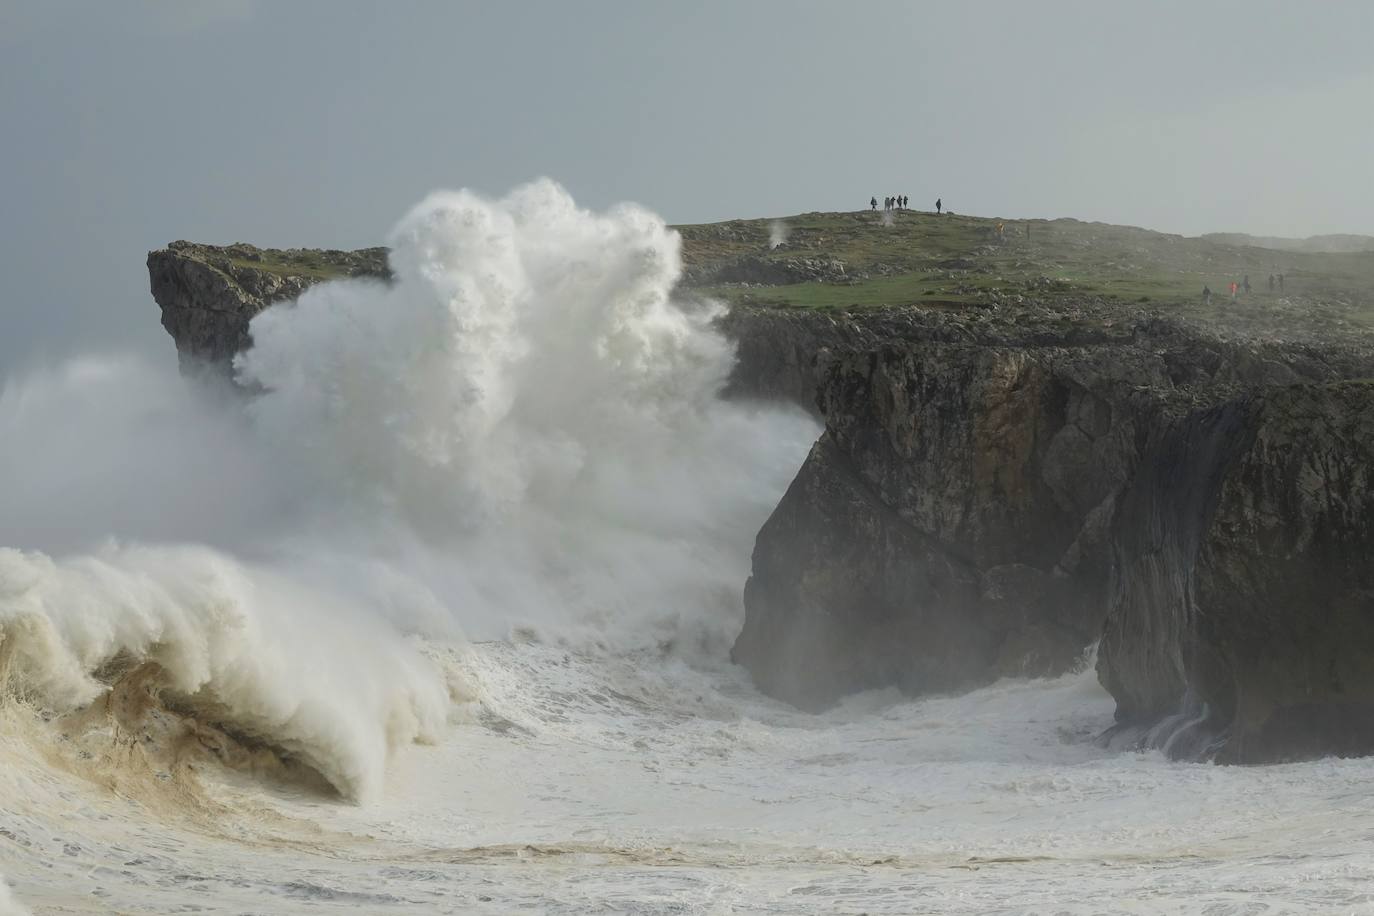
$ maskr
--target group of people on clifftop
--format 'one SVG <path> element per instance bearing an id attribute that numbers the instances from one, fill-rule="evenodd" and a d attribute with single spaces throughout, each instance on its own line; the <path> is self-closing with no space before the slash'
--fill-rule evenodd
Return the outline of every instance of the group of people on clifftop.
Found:
<path id="1" fill-rule="evenodd" d="M 909 197 L 904 195 L 885 197 L 883 203 L 885 211 L 898 210 L 905 210 L 909 209 Z M 942 199 L 937 198 L 935 205 L 936 213 L 941 213 L 943 208 Z M 871 197 L 870 202 L 870 206 L 871 210 L 876 211 L 878 202 L 876 197 Z"/>
<path id="2" fill-rule="evenodd" d="M 1238 284 L 1234 279 L 1229 284 L 1228 289 L 1231 300 L 1235 301 L 1240 293 L 1248 294 L 1253 290 L 1247 273 Z M 1270 292 L 1275 291 L 1277 284 L 1277 289 L 1281 294 L 1285 288 L 1285 277 L 1283 273 L 1268 275 L 1268 288 Z M 1214 295 L 1209 286 L 1204 284 L 1202 299 L 1204 304 L 1210 304 Z"/>

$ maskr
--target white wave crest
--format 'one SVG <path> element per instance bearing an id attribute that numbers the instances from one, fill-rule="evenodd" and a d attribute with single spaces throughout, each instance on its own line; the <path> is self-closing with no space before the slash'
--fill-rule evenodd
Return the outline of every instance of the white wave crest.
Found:
<path id="1" fill-rule="evenodd" d="M 61 713 L 83 707 L 109 688 L 92 675 L 122 655 L 161 666 L 161 687 L 191 701 L 212 702 L 220 719 L 251 736 L 266 740 L 307 762 L 348 798 L 368 798 L 379 790 L 389 752 L 404 743 L 436 738 L 445 723 L 448 697 L 435 664 L 387 631 L 379 619 L 318 585 L 310 590 L 283 576 L 235 563 L 205 548 L 110 547 L 98 553 L 57 563 L 44 555 L 0 549 L 0 667 L 13 690 Z"/>

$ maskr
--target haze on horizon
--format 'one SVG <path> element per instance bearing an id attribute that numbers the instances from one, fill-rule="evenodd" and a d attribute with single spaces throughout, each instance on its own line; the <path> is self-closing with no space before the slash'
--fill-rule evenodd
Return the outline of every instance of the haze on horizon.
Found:
<path id="1" fill-rule="evenodd" d="M 1162 2 L 1132 6 L 1084 2 L 923 4 L 876 0 L 857 6 L 781 0 L 679 4 L 529 2 L 504 4 L 130 0 L 125 3 L 0 1 L 0 117 L 6 140 L 0 179 L 0 277 L 4 277 L 0 376 L 81 349 L 131 348 L 174 359 L 148 293 L 143 253 L 173 239 L 342 248 L 376 244 L 404 211 L 433 188 L 464 186 L 495 195 L 537 175 L 553 176 L 587 207 L 634 199 L 677 223 L 862 208 L 871 196 L 904 193 L 921 209 L 940 196 L 957 212 L 1018 218 L 1070 216 L 1190 234 L 1227 230 L 1295 237 L 1327 233 L 1374 233 L 1374 184 L 1368 177 L 1374 122 L 1365 114 L 1374 92 L 1374 6 L 1364 3 Z"/>

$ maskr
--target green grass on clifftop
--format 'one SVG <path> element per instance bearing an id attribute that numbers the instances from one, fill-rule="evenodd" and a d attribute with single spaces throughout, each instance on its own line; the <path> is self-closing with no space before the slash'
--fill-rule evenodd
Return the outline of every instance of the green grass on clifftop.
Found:
<path id="1" fill-rule="evenodd" d="M 1070 219 L 1026 221 L 909 211 L 887 214 L 865 210 L 676 227 L 684 237 L 684 264 L 709 272 L 710 265 L 742 259 L 784 263 L 801 259 L 836 259 L 843 263 L 843 278 L 783 284 L 708 283 L 704 291 L 732 302 L 804 308 L 868 308 L 884 306 L 955 307 L 1090 297 L 1189 313 L 1252 306 L 1281 309 L 1316 299 L 1342 307 L 1342 317 L 1331 318 L 1374 327 L 1369 305 L 1374 288 L 1374 253 L 1315 253 L 1277 250 Z M 1233 305 L 1226 290 L 1232 280 L 1239 282 L 1248 274 L 1253 291 Z M 777 222 L 786 226 L 786 242 L 770 250 L 770 228 Z M 1267 289 L 1269 274 L 1286 274 L 1284 293 Z M 1204 310 L 1200 297 L 1205 284 L 1214 292 L 1213 307 Z"/>

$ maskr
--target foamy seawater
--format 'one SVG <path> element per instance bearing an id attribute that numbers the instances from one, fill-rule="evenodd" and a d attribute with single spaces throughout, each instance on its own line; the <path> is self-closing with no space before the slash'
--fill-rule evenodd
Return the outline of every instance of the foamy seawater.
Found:
<path id="1" fill-rule="evenodd" d="M 602 656 L 535 644 L 495 643 L 460 650 L 477 690 L 439 746 L 413 748 L 399 755 L 375 804 L 349 805 L 206 770 L 204 799 L 125 799 L 83 779 L 59 774 L 23 743 L 6 742 L 0 865 L 26 904 L 43 913 L 547 912 L 554 913 L 1364 913 L 1374 907 L 1374 762 L 1330 760 L 1291 766 L 1243 768 L 1169 762 L 1156 755 L 1101 750 L 1090 738 L 1110 722 L 1112 704 L 1089 672 L 1044 681 L 1008 681 L 959 697 L 918 700 L 871 694 L 823 717 L 800 714 L 755 694 L 735 669 L 702 670 L 671 659 Z"/>

